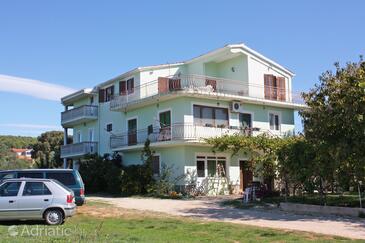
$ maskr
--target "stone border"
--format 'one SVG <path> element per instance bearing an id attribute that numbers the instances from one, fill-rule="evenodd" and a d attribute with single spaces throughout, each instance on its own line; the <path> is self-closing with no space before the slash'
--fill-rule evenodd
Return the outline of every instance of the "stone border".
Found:
<path id="1" fill-rule="evenodd" d="M 280 203 L 280 209 L 284 211 L 302 213 L 324 214 L 327 215 L 337 215 L 346 216 L 359 217 L 360 213 L 364 215 L 365 215 L 365 208 L 351 208 L 347 207 L 327 206 L 323 206 L 307 204 L 289 203 Z"/>

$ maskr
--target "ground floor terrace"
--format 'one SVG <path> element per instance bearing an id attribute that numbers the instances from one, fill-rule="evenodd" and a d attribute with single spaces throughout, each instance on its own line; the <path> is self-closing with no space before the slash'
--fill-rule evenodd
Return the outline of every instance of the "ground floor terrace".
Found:
<path id="1" fill-rule="evenodd" d="M 206 145 L 183 145 L 175 146 L 171 145 L 166 147 L 150 146 L 154 152 L 153 165 L 154 176 L 158 177 L 165 170 L 171 171 L 171 180 L 175 181 L 177 186 L 177 190 L 184 190 L 187 186 L 196 185 L 202 190 L 203 194 L 236 194 L 241 192 L 254 181 L 259 181 L 265 184 L 270 190 L 272 187 L 272 180 L 266 180 L 255 173 L 251 161 L 249 154 L 245 153 L 241 153 L 233 156 L 230 152 L 222 153 L 217 153 L 213 152 L 211 147 Z M 122 163 L 127 166 L 141 163 L 141 149 L 135 149 L 121 152 L 122 156 Z"/>

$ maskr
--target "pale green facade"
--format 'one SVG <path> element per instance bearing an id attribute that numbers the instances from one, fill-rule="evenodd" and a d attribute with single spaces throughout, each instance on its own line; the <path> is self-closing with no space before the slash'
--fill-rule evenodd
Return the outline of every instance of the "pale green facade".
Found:
<path id="1" fill-rule="evenodd" d="M 191 126 L 196 130 L 196 121 L 194 117 L 194 105 L 227 109 L 228 118 L 226 130 L 240 128 L 239 114 L 249 114 L 252 122 L 251 127 L 259 131 L 266 131 L 278 136 L 294 132 L 294 111 L 300 106 L 292 101 L 291 92 L 291 79 L 293 74 L 288 70 L 242 45 L 231 45 L 182 63 L 139 68 L 126 73 L 96 86 L 92 91 L 78 93 L 73 96 L 63 98 L 62 102 L 73 109 L 85 106 L 93 106 L 97 108 L 97 115 L 93 114 L 93 119 L 82 119 L 82 122 L 67 126 L 63 124 L 65 128 L 72 129 L 75 144 L 82 142 L 94 142 L 97 146 L 97 153 L 101 155 L 117 152 L 122 155 L 124 165 L 128 165 L 141 163 L 141 152 L 143 145 L 140 140 L 138 144 L 122 144 L 118 147 L 113 145 L 110 137 L 127 136 L 129 119 L 137 119 L 137 131 L 145 132 L 149 127 L 155 127 L 160 125 L 158 120 L 160 112 L 170 111 L 172 134 L 175 128 L 173 124 L 179 124 L 176 128 L 183 127 L 183 136 L 187 133 L 185 125 Z M 152 141 L 151 146 L 159 157 L 160 167 L 165 164 L 173 168 L 175 177 L 185 174 L 189 174 L 197 171 L 197 157 L 219 156 L 209 147 L 197 137 L 188 140 L 184 137 L 180 139 L 158 140 Z M 283 78 L 285 82 L 285 100 L 267 100 L 264 88 L 264 77 L 268 74 Z M 241 154 L 233 157 L 227 153 L 218 154 L 225 159 L 228 182 L 236 186 L 240 184 L 240 160 L 248 160 L 247 155 Z M 161 95 L 162 87 L 160 77 L 172 77 L 179 80 L 179 89 L 171 91 L 171 84 L 167 94 Z M 121 81 L 134 78 L 133 91 L 127 98 L 120 95 Z M 100 90 L 106 89 L 114 85 L 114 94 L 110 101 L 99 101 Z M 216 88 L 212 87 L 207 91 L 207 79 L 216 81 Z M 220 128 L 200 127 L 209 136 L 210 130 L 217 132 Z M 278 126 L 276 131 L 271 131 L 273 118 Z M 81 157 L 72 155 L 63 157 L 77 160 Z M 235 110 L 231 107 L 235 102 L 239 104 L 239 108 Z M 179 184 L 183 184 L 187 181 L 180 181 Z M 117 99 L 121 100 L 118 104 Z"/>

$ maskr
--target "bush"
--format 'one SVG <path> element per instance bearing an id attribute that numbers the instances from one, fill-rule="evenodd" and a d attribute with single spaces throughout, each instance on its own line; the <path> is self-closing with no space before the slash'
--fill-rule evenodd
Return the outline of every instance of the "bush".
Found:
<path id="1" fill-rule="evenodd" d="M 109 155 L 102 157 L 96 155 L 89 155 L 81 160 L 79 171 L 82 177 L 85 184 L 85 188 L 87 193 L 91 193 L 106 192 L 111 194 L 118 195 L 122 192 L 121 186 L 122 178 L 122 174 L 121 159 L 119 155 L 114 155 L 111 159 Z"/>

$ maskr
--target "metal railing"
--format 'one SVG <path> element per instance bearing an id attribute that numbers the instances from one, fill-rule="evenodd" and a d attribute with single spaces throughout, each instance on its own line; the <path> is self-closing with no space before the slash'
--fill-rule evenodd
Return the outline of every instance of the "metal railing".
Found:
<path id="1" fill-rule="evenodd" d="M 285 89 L 271 86 L 248 84 L 243 81 L 206 76 L 196 75 L 181 75 L 179 76 L 161 77 L 157 80 L 135 87 L 133 93 L 126 93 L 122 95 L 115 95 L 110 102 L 110 110 L 123 108 L 132 103 L 148 98 L 156 96 L 160 96 L 179 93 L 212 95 L 215 96 L 230 95 L 240 97 L 245 97 L 293 103 L 298 104 L 303 104 L 303 100 L 301 98 L 299 93 L 295 93 L 286 87 Z"/>
<path id="2" fill-rule="evenodd" d="M 69 110 L 65 111 L 61 113 L 61 123 L 64 124 L 80 119 L 89 118 L 95 119 L 98 115 L 98 108 L 97 106 L 89 105 L 85 105 Z"/>
<path id="3" fill-rule="evenodd" d="M 209 127 L 200 125 L 181 123 L 177 123 L 163 128 L 157 127 L 151 127 L 146 129 L 136 130 L 121 134 L 117 134 L 111 135 L 110 140 L 110 145 L 111 149 L 121 148 L 126 146 L 139 145 L 144 144 L 148 137 L 151 143 L 158 142 L 175 141 L 204 140 L 202 139 L 217 137 L 225 135 L 239 135 L 254 136 L 259 134 L 266 133 L 271 136 L 281 136 L 282 134 L 275 134 L 267 130 L 260 129 L 256 128 L 250 128 L 242 129 L 234 127 Z"/>
<path id="4" fill-rule="evenodd" d="M 82 156 L 88 154 L 92 154 L 97 153 L 97 147 L 98 143 L 96 142 L 81 142 L 79 143 L 69 144 L 61 146 L 61 158 L 75 157 Z"/>

